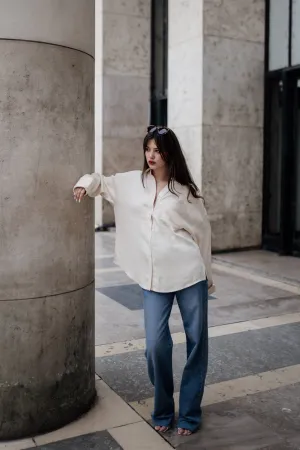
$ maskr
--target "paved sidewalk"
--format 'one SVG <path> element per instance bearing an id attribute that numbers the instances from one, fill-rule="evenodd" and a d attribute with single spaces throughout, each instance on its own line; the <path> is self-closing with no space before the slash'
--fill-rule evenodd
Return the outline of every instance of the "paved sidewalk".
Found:
<path id="1" fill-rule="evenodd" d="M 17 443 L 0 444 L 0 449 L 18 450 L 28 448 L 55 450 L 97 449 L 102 450 L 160 450 L 176 448 L 180 450 L 273 450 L 300 449 L 300 259 L 280 257 L 275 254 L 259 251 L 217 255 L 214 259 L 214 276 L 218 291 L 209 301 L 210 360 L 204 402 L 204 418 L 202 430 L 191 437 L 178 437 L 174 429 L 162 437 L 150 427 L 150 416 L 153 403 L 153 389 L 148 380 L 145 358 L 142 300 L 140 289 L 113 264 L 114 233 L 96 234 L 96 369 L 99 400 L 91 412 L 76 422 L 56 432 Z M 175 402 L 177 406 L 181 374 L 185 363 L 185 339 L 178 307 L 175 303 L 170 321 L 174 345 L 174 362 Z"/>

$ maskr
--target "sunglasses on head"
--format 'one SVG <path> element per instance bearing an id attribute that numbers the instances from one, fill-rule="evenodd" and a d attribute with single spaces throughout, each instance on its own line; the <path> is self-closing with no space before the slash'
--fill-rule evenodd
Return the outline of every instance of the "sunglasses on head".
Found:
<path id="1" fill-rule="evenodd" d="M 147 132 L 150 134 L 154 133 L 156 130 L 159 135 L 163 135 L 169 132 L 168 128 L 164 127 L 157 126 L 151 125 L 149 127 L 148 125 Z"/>

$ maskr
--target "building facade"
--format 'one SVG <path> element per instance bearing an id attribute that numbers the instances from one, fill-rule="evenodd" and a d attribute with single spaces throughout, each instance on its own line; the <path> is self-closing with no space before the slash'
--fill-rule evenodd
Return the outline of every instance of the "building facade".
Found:
<path id="1" fill-rule="evenodd" d="M 142 164 L 142 138 L 149 123 L 168 125 L 177 133 L 196 181 L 204 194 L 212 225 L 214 251 L 258 247 L 262 247 L 283 253 L 296 251 L 300 219 L 299 199 L 300 195 L 299 166 L 297 162 L 297 145 L 294 139 L 298 122 L 296 117 L 298 76 L 297 67 L 300 53 L 300 0 L 135 0 L 121 1 L 98 0 L 97 29 L 103 30 L 98 40 L 99 91 L 96 101 L 96 116 L 98 167 L 106 174 L 140 168 Z M 96 216 L 98 224 L 112 224 L 114 220 L 111 208 L 99 200 Z"/>

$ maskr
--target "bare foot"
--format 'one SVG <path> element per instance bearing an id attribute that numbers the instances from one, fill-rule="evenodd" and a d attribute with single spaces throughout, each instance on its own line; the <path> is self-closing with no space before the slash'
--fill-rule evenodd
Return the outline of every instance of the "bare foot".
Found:
<path id="1" fill-rule="evenodd" d="M 155 430 L 162 433 L 166 433 L 170 428 L 171 427 L 163 426 L 155 426 Z"/>
<path id="2" fill-rule="evenodd" d="M 183 436 L 190 436 L 192 433 L 193 432 L 187 429 L 179 428 L 178 429 L 178 435 Z"/>

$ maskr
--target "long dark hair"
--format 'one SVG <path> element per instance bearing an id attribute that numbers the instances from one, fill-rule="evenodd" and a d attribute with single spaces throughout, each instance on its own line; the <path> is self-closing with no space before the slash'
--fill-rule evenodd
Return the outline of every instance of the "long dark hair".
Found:
<path id="1" fill-rule="evenodd" d="M 169 171 L 168 187 L 171 193 L 177 195 L 175 187 L 175 182 L 187 187 L 188 189 L 188 199 L 191 194 L 195 198 L 204 198 L 200 195 L 200 191 L 193 179 L 188 167 L 178 139 L 173 131 L 166 127 L 157 127 L 153 126 L 148 128 L 150 129 L 144 139 L 143 145 L 144 155 L 144 165 L 142 175 L 143 185 L 145 175 L 149 168 L 145 154 L 149 141 L 154 140 L 157 146 L 159 152 L 162 158 L 167 164 Z"/>

